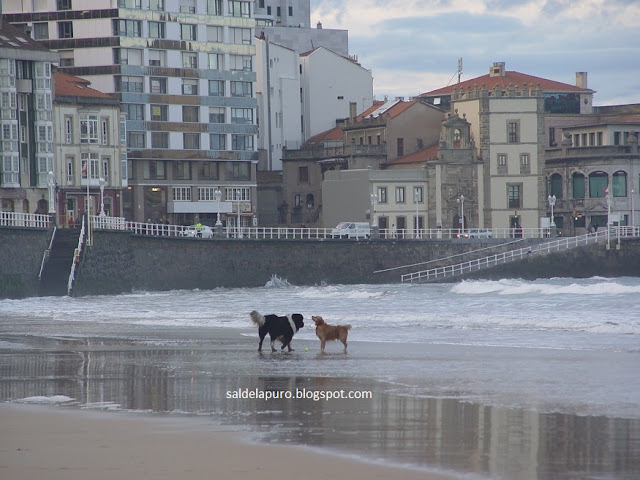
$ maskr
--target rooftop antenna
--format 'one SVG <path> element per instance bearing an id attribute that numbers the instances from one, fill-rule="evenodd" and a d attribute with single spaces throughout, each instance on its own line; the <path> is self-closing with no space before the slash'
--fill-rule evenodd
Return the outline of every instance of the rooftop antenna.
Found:
<path id="1" fill-rule="evenodd" d="M 448 85 L 450 85 L 452 80 L 453 80 L 457 73 L 458 77 L 458 82 L 459 84 L 461 80 L 462 70 L 462 60 L 461 56 L 458 60 L 458 68 L 450 80 L 447 84 Z"/>

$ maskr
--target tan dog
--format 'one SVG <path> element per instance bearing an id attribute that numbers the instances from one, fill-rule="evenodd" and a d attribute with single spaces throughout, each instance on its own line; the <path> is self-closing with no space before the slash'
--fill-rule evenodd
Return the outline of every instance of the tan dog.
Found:
<path id="1" fill-rule="evenodd" d="M 316 334 L 321 342 L 321 353 L 325 353 L 325 347 L 326 341 L 340 340 L 344 346 L 344 353 L 347 353 L 347 341 L 348 331 L 352 328 L 351 325 L 330 325 L 324 322 L 323 318 L 320 316 L 312 316 L 312 319 L 316 325 Z"/>

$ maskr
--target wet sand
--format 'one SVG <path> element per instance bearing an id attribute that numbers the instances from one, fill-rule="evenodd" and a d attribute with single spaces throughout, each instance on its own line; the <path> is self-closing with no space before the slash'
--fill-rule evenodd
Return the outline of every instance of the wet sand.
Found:
<path id="1" fill-rule="evenodd" d="M 453 477 L 400 468 L 393 468 L 325 454 L 295 447 L 248 443 L 242 434 L 213 424 L 202 418 L 179 418 L 123 414 L 8 404 L 0 404 L 0 477 L 13 480 L 93 480 L 150 478 L 155 480 L 198 479 L 202 478 L 261 480 L 289 478 L 313 480 L 328 479 L 388 479 L 409 480 L 420 479 L 445 480 Z"/>

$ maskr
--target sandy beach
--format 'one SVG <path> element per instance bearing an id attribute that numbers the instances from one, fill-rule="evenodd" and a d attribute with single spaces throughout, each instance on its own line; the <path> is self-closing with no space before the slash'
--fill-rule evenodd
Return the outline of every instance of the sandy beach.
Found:
<path id="1" fill-rule="evenodd" d="M 260 480 L 291 478 L 312 480 L 361 478 L 410 480 L 419 479 L 445 480 L 453 477 L 400 468 L 395 468 L 319 453 L 297 447 L 255 444 L 247 441 L 243 434 L 210 423 L 204 418 L 181 418 L 135 415 L 27 405 L 0 404 L 0 477 L 7 480 L 81 480 L 134 479 L 147 478 L 156 480 L 195 479 L 206 478 Z"/>

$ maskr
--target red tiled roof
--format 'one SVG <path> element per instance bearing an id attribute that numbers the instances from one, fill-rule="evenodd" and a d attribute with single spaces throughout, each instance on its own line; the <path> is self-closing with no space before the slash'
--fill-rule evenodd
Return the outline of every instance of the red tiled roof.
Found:
<path id="1" fill-rule="evenodd" d="M 510 84 L 514 87 L 522 88 L 525 83 L 530 87 L 538 88 L 538 84 L 543 91 L 549 91 L 592 92 L 590 89 L 529 75 L 514 71 L 506 71 L 504 76 L 498 76 L 492 77 L 488 74 L 458 83 L 427 92 L 419 96 L 426 96 L 449 95 L 453 93 L 454 87 L 458 90 L 476 87 L 491 90 L 496 86 L 501 89 L 506 89 Z"/>
<path id="2" fill-rule="evenodd" d="M 423 163 L 432 160 L 437 159 L 438 150 L 439 144 L 434 142 L 434 144 L 408 155 L 394 159 L 386 163 L 389 165 L 406 164 L 417 163 Z"/>
<path id="3" fill-rule="evenodd" d="M 89 87 L 90 82 L 84 79 L 66 74 L 61 72 L 55 72 L 55 95 L 62 96 L 73 96 L 97 98 L 104 98 L 115 99 L 110 95 L 99 91 Z"/>
<path id="4" fill-rule="evenodd" d="M 399 101 L 392 106 L 388 108 L 380 114 L 386 115 L 390 115 L 393 119 L 409 108 L 417 103 L 422 103 L 417 100 L 412 100 L 407 102 L 403 101 Z M 356 121 L 360 121 L 364 118 L 368 117 L 372 114 L 387 102 L 381 101 L 376 100 L 372 106 L 356 117 Z"/>
<path id="5" fill-rule="evenodd" d="M 309 146 L 326 141 L 334 140 L 335 141 L 343 139 L 343 133 L 342 128 L 338 127 L 334 127 L 334 128 L 321 133 L 311 137 L 304 143 L 304 146 Z"/>

